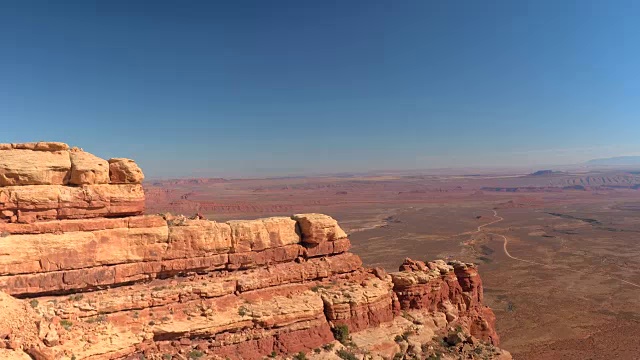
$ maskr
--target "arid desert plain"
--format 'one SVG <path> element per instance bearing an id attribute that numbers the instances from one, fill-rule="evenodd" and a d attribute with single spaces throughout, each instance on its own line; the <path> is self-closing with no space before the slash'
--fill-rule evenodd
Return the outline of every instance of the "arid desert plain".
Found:
<path id="1" fill-rule="evenodd" d="M 637 359 L 640 348 L 637 335 L 640 331 L 640 259 L 640 176 L 632 171 L 593 170 L 570 173 L 542 172 L 536 175 L 516 174 L 462 175 L 376 175 L 264 179 L 189 179 L 150 181 L 146 183 L 147 213 L 199 213 L 211 220 L 246 219 L 313 211 L 325 213 L 336 218 L 349 234 L 356 254 L 360 255 L 367 266 L 380 266 L 392 271 L 406 257 L 417 259 L 453 258 L 479 264 L 485 287 L 485 303 L 495 311 L 503 348 L 509 349 L 516 359 Z"/>

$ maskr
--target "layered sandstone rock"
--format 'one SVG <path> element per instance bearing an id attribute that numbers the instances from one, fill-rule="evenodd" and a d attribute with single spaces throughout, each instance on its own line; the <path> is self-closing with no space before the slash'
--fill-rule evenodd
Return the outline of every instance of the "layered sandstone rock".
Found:
<path id="1" fill-rule="evenodd" d="M 312 214 L 296 214 L 293 217 L 299 224 L 302 235 L 303 242 L 309 244 L 320 244 L 329 241 L 333 241 L 345 238 L 347 237 L 346 233 L 339 227 L 336 220 L 327 215 L 311 213 Z"/>
<path id="2" fill-rule="evenodd" d="M 110 179 L 112 183 L 130 183 L 139 184 L 144 180 L 144 176 L 142 171 L 134 161 L 130 159 L 122 158 L 113 158 L 108 160 L 109 166 Z"/>
<path id="3" fill-rule="evenodd" d="M 9 150 L 0 150 L 0 186 L 31 185 L 62 185 L 68 182 L 71 165 L 69 153 L 65 151 L 38 151 L 22 149 L 11 149 Z"/>
<path id="4" fill-rule="evenodd" d="M 509 354 L 496 348 L 498 338 L 494 327 L 495 315 L 482 304 L 482 283 L 473 264 L 437 261 L 426 263 L 407 259 L 399 272 L 388 274 L 380 269 L 364 269 L 359 257 L 349 252 L 350 241 L 335 219 L 323 214 L 298 214 L 294 216 L 220 222 L 205 220 L 201 216 L 141 215 L 144 206 L 143 175 L 135 163 L 125 158 L 106 161 L 59 143 L 34 143 L 26 144 L 0 144 L 1 163 L 6 186 L 0 186 L 0 290 L 23 300 L 0 293 L 0 357 L 8 359 L 68 360 L 147 359 L 261 359 L 265 357 L 284 357 L 301 352 L 317 358 L 345 358 L 349 354 L 415 358 L 438 357 L 438 344 L 453 343 L 447 353 L 507 359 Z M 30 167 L 15 159 L 41 159 Z M 51 159 L 66 156 L 63 167 Z"/>
<path id="5" fill-rule="evenodd" d="M 0 144 L 0 222 L 13 222 L 28 223 L 47 220 L 126 216 L 143 214 L 144 208 L 144 193 L 141 184 L 143 174 L 131 159 L 116 159 L 111 165 L 105 160 L 76 148 L 70 149 L 65 143 L 39 142 L 41 143 Z"/>
<path id="6" fill-rule="evenodd" d="M 448 321 L 457 321 L 464 324 L 470 331 L 472 335 L 496 345 L 499 341 L 499 337 L 495 330 L 495 316 L 491 310 L 482 304 L 483 296 L 482 282 L 474 264 L 467 264 L 455 261 L 446 263 L 442 260 L 425 263 L 408 259 L 400 267 L 402 271 L 391 274 L 395 293 L 396 293 L 402 309 L 426 309 L 430 311 L 440 311 L 445 313 Z"/>
<path id="7" fill-rule="evenodd" d="M 69 184 L 74 185 L 106 184 L 109 183 L 109 164 L 107 161 L 87 152 L 77 150 L 70 153 L 71 169 Z"/>

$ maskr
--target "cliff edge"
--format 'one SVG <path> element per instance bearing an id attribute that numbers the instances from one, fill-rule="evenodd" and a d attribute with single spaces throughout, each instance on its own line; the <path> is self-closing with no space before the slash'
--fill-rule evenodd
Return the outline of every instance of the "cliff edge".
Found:
<path id="1" fill-rule="evenodd" d="M 209 221 L 200 216 L 144 215 L 143 173 L 132 159 L 103 159 L 61 143 L 42 143 L 0 144 L 0 345 L 1 359 L 71 360 L 142 359 L 261 359 L 265 357 L 307 359 L 512 359 L 506 351 L 499 349 L 493 312 L 483 304 L 482 282 L 474 264 L 441 261 L 423 262 L 406 259 L 397 272 L 388 274 L 382 269 L 366 269 L 358 256 L 349 252 L 349 238 L 334 219 L 324 214 L 297 214 L 292 216 L 222 222 Z"/>

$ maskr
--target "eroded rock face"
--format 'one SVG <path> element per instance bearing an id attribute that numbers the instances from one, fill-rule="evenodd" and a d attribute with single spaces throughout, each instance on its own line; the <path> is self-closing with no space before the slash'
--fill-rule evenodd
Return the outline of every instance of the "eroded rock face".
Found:
<path id="1" fill-rule="evenodd" d="M 143 177 L 142 173 L 132 160 L 115 161 L 114 166 L 116 170 L 115 181 L 110 180 L 110 164 L 105 160 L 76 148 L 70 149 L 66 143 L 41 142 L 40 143 L 0 144 L 0 222 L 9 222 L 32 223 L 36 221 L 140 215 L 144 212 L 144 193 L 141 184 Z"/>
<path id="2" fill-rule="evenodd" d="M 109 164 L 110 182 L 116 184 L 128 184 L 126 183 L 140 184 L 144 180 L 144 176 L 142 171 L 134 161 L 130 159 L 122 158 L 113 158 L 108 160 Z"/>
<path id="3" fill-rule="evenodd" d="M 33 143 L 25 144 L 0 144 L 0 154 L 14 154 L 1 161 L 12 186 L 0 186 L 0 291 L 27 299 L 19 300 L 0 292 L 0 359 L 80 359 L 103 360 L 143 358 L 152 359 L 261 359 L 267 356 L 282 358 L 303 351 L 309 358 L 336 359 L 335 350 L 392 358 L 398 353 L 413 359 L 438 355 L 438 344 L 452 343 L 449 353 L 493 359 L 510 359 L 508 353 L 496 348 L 495 315 L 483 304 L 482 282 L 473 263 L 406 260 L 399 272 L 388 274 L 380 269 L 365 269 L 359 257 L 349 252 L 350 241 L 335 219 L 323 214 L 299 214 L 295 216 L 221 222 L 209 221 L 199 216 L 143 215 L 142 171 L 129 159 L 111 159 L 107 167 L 102 159 L 59 143 Z M 42 155 L 39 168 L 15 166 L 16 151 Z M 66 176 L 55 175 L 48 160 L 52 154 L 66 154 L 69 161 Z M 28 184 L 35 181 L 51 184 Z"/>
<path id="4" fill-rule="evenodd" d="M 109 165 L 107 161 L 87 152 L 81 151 L 70 151 L 71 171 L 69 180 L 69 184 L 74 185 L 109 184 Z"/>
<path id="5" fill-rule="evenodd" d="M 444 312 L 449 320 L 463 322 L 466 327 L 470 329 L 471 334 L 494 345 L 498 345 L 499 337 L 495 330 L 495 316 L 491 310 L 482 304 L 483 296 L 482 282 L 475 265 L 455 261 L 447 263 L 441 260 L 427 263 L 417 262 L 407 258 L 400 267 L 401 271 L 390 274 L 394 285 L 394 289 L 402 309 L 424 309 Z"/>
<path id="6" fill-rule="evenodd" d="M 67 183 L 71 168 L 69 153 L 65 151 L 36 151 L 24 149 L 11 149 L 9 150 L 0 150 L 0 186 L 31 185 L 63 185 Z"/>

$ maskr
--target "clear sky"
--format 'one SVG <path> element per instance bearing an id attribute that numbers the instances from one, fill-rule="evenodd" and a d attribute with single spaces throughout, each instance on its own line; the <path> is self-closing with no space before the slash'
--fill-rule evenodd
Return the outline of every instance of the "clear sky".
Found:
<path id="1" fill-rule="evenodd" d="M 49 140 L 64 141 L 104 157 L 123 156 L 137 159 L 149 177 L 208 176 L 255 176 L 386 169 L 571 163 L 597 157 L 640 154 L 640 1 L 395 0 L 189 1 L 15 1 L 0 1 L 0 142 Z"/>

